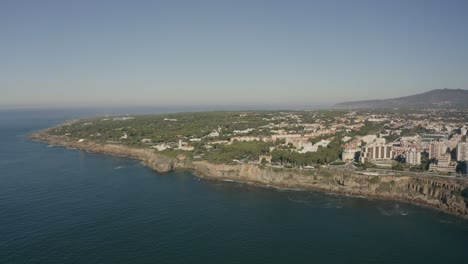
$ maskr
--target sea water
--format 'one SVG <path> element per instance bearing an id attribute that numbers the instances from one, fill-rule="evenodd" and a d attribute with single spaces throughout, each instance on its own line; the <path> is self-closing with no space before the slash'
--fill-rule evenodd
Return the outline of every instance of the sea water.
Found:
<path id="1" fill-rule="evenodd" d="M 37 130 L 59 124 L 68 119 L 97 114 L 101 112 L 43 110 L 39 111 L 12 110 L 0 112 L 0 263 L 393 263 L 465 263 L 468 259 L 468 221 L 441 212 L 396 201 L 382 201 L 326 194 L 318 192 L 281 190 L 250 186 L 242 183 L 201 180 L 191 173 L 178 171 L 161 174 L 141 165 L 139 161 L 50 146 L 28 140 L 27 135 Z"/>

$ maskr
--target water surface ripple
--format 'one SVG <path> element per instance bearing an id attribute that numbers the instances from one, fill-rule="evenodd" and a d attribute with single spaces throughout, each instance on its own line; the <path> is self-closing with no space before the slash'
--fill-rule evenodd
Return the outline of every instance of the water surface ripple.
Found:
<path id="1" fill-rule="evenodd" d="M 57 124 L 80 113 L 67 114 L 28 112 L 0 112 L 0 263 L 310 263 L 464 263 L 468 258 L 468 222 L 464 220 L 432 210 L 394 201 L 377 201 L 312 192 L 278 190 L 251 186 L 238 183 L 201 180 L 187 172 L 173 172 L 160 175 L 132 160 L 89 153 L 58 147 L 48 147 L 41 143 L 27 141 L 26 135 L 35 130 Z"/>

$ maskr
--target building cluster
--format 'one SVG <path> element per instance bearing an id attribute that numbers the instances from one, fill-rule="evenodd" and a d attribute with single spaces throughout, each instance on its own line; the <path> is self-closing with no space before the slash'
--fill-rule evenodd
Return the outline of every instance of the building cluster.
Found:
<path id="1" fill-rule="evenodd" d="M 418 114 L 414 119 L 402 118 L 398 117 L 391 118 L 384 116 L 369 116 L 366 122 L 386 122 L 386 126 L 381 132 L 364 136 L 354 138 L 347 143 L 342 154 L 343 161 L 348 162 L 372 163 L 380 167 L 391 167 L 397 161 L 401 163 L 405 163 L 410 166 L 420 166 L 424 161 L 428 166 L 429 171 L 445 173 L 451 173 L 455 172 L 458 164 L 468 162 L 468 143 L 466 139 L 467 135 L 468 127 L 466 123 L 455 123 L 437 118 L 429 118 L 425 115 Z M 392 141 L 388 141 L 387 138 L 392 138 Z"/>
<path id="2" fill-rule="evenodd" d="M 341 159 L 346 163 L 370 164 L 391 169 L 395 164 L 442 173 L 453 173 L 462 162 L 468 163 L 468 146 L 467 137 L 468 127 L 466 111 L 450 112 L 451 110 L 426 110 L 410 112 L 392 112 L 362 111 L 350 112 L 318 111 L 276 112 L 259 113 L 249 112 L 235 113 L 230 117 L 223 118 L 223 123 L 214 123 L 209 120 L 204 124 L 191 129 L 190 133 L 184 133 L 185 127 L 191 127 L 183 118 L 165 117 L 161 122 L 168 127 L 180 126 L 176 136 L 158 140 L 157 136 L 150 137 L 131 131 L 129 126 L 116 127 L 116 137 L 107 140 L 107 142 L 124 142 L 135 144 L 134 140 L 144 146 L 158 151 L 171 150 L 180 150 L 192 152 L 194 157 L 201 157 L 211 151 L 220 149 L 224 145 L 230 145 L 242 142 L 265 142 L 271 148 L 268 154 L 259 158 L 258 162 L 271 163 L 271 153 L 276 149 L 287 150 L 295 153 L 290 156 L 313 157 L 318 155 L 296 155 L 319 151 L 324 148 L 329 148 L 322 153 L 339 153 L 342 147 Z M 135 117 L 126 116 L 102 119 L 107 124 L 122 124 L 110 120 L 130 122 Z M 82 129 L 87 132 L 94 123 L 85 122 Z M 100 133 L 93 133 L 92 137 L 98 137 Z M 339 155 L 330 155 L 335 159 Z M 86 139 L 80 137 L 81 143 Z M 70 137 L 68 131 L 65 136 Z"/>

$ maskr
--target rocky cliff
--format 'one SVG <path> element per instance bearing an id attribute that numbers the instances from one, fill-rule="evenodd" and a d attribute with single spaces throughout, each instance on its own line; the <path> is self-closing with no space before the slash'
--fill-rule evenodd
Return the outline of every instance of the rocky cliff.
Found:
<path id="1" fill-rule="evenodd" d="M 354 171 L 341 170 L 321 168 L 317 170 L 304 170 L 278 169 L 247 164 L 243 165 L 216 165 L 205 162 L 194 162 L 190 164 L 176 164 L 180 168 L 191 169 L 200 177 L 238 181 L 275 187 L 299 189 L 314 189 L 341 194 L 346 194 L 376 198 L 402 200 L 443 210 L 447 212 L 468 218 L 467 199 L 462 196 L 462 191 L 468 189 L 468 183 L 465 179 L 430 177 L 390 176 L 370 176 Z"/>
<path id="2" fill-rule="evenodd" d="M 44 132 L 40 132 L 32 135 L 29 138 L 33 140 L 44 142 L 50 145 L 64 146 L 72 148 L 82 149 L 91 152 L 125 157 L 140 160 L 146 165 L 159 172 L 166 172 L 174 169 L 174 163 L 173 159 L 156 153 L 154 151 L 145 149 L 133 148 L 127 146 L 112 144 L 98 144 L 90 141 L 78 142 L 65 137 L 48 135 Z"/>
<path id="3" fill-rule="evenodd" d="M 468 180 L 459 178 L 392 176 L 379 176 L 365 175 L 357 171 L 322 168 L 315 170 L 282 169 L 249 164 L 229 165 L 217 165 L 202 161 L 193 162 L 182 157 L 170 158 L 156 153 L 152 150 L 140 149 L 114 144 L 99 144 L 91 142 L 78 142 L 65 137 L 51 136 L 43 132 L 29 136 L 31 139 L 44 142 L 51 145 L 58 145 L 76 148 L 98 153 L 122 156 L 140 160 L 150 167 L 159 172 L 165 172 L 175 169 L 191 170 L 200 177 L 221 180 L 230 180 L 265 186 L 296 189 L 313 189 L 336 193 L 385 199 L 402 200 L 421 205 L 442 210 L 446 212 L 468 218 L 468 197 L 463 197 L 468 191 Z"/>

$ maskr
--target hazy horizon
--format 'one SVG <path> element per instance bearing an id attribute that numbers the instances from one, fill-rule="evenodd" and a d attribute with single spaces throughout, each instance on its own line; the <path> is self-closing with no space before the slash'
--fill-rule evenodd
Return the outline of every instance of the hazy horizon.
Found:
<path id="1" fill-rule="evenodd" d="M 19 111 L 70 111 L 87 112 L 95 114 L 103 113 L 101 115 L 144 114 L 171 113 L 180 112 L 194 112 L 217 111 L 282 111 L 296 111 L 321 110 L 332 109 L 332 105 L 328 104 L 310 104 L 270 105 L 264 104 L 242 105 L 241 104 L 235 105 L 208 104 L 206 105 L 124 105 L 100 105 L 87 106 L 81 105 L 75 106 L 53 105 L 0 105 L 0 111 L 5 112 L 12 111 L 16 113 Z"/>
<path id="2" fill-rule="evenodd" d="M 4 1 L 0 10 L 0 57 L 0 109 L 17 108 L 110 107 L 191 107 L 198 108 L 293 109 L 325 108 L 344 101 L 394 98 L 445 88 L 468 89 L 468 37 L 466 33 L 468 1 L 184 1 L 46 1 Z"/>

